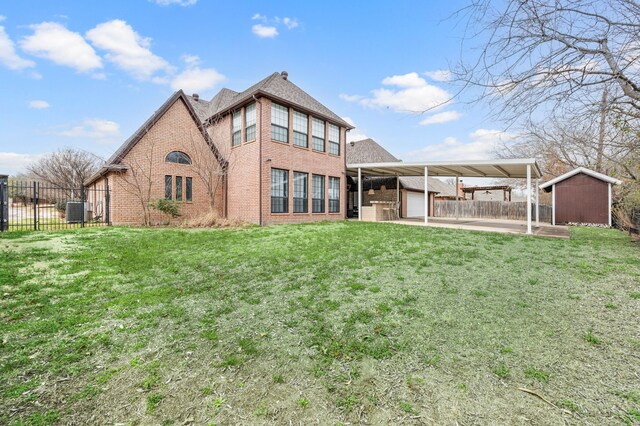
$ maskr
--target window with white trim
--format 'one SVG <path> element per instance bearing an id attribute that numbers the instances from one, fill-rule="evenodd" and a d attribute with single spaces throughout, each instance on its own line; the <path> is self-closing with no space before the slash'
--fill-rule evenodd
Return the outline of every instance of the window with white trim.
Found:
<path id="1" fill-rule="evenodd" d="M 340 132 L 339 127 L 333 124 L 329 124 L 328 151 L 331 154 L 336 155 L 340 155 Z"/>
<path id="2" fill-rule="evenodd" d="M 314 117 L 312 120 L 312 146 L 313 150 L 325 152 L 325 121 L 321 120 Z"/>
<path id="3" fill-rule="evenodd" d="M 308 147 L 308 117 L 307 115 L 294 110 L 293 113 L 293 143 L 294 145 L 306 148 Z"/>
<path id="4" fill-rule="evenodd" d="M 278 104 L 272 102 L 271 113 L 271 128 L 272 140 L 288 143 L 289 119 L 289 113 L 288 108 Z"/>
<path id="5" fill-rule="evenodd" d="M 242 119 L 240 110 L 233 112 L 232 121 L 232 146 L 237 146 L 241 144 Z"/>
<path id="6" fill-rule="evenodd" d="M 253 103 L 248 105 L 245 109 L 245 141 L 251 141 L 255 140 L 256 136 L 256 105 L 257 104 Z"/>

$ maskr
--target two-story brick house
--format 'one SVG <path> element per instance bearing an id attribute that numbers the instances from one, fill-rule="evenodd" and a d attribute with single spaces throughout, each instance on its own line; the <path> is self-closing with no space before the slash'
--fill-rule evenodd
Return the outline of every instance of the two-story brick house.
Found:
<path id="1" fill-rule="evenodd" d="M 111 189 L 111 222 L 116 223 L 143 223 L 146 214 L 151 223 L 161 221 L 161 214 L 148 208 L 149 203 L 160 198 L 172 199 L 179 203 L 183 217 L 193 217 L 213 210 L 221 217 L 236 218 L 250 223 L 263 224 L 342 219 L 346 216 L 346 174 L 345 151 L 346 132 L 353 127 L 290 81 L 286 72 L 273 74 L 242 92 L 223 89 L 209 102 L 177 91 L 116 152 L 86 184 L 90 190 L 108 185 Z"/>

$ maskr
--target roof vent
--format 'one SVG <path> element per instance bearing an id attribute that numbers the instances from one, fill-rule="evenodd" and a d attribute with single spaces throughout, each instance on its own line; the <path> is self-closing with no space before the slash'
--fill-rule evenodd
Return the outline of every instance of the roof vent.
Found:
<path id="1" fill-rule="evenodd" d="M 354 141 L 351 141 L 350 144 L 352 147 L 356 144 L 355 143 Z"/>
<path id="2" fill-rule="evenodd" d="M 195 92 L 192 96 L 193 98 L 196 102 L 199 101 L 199 95 L 196 93 Z"/>
<path id="3" fill-rule="evenodd" d="M 288 73 L 287 71 L 283 71 L 282 70 L 281 75 L 284 80 L 288 80 Z"/>

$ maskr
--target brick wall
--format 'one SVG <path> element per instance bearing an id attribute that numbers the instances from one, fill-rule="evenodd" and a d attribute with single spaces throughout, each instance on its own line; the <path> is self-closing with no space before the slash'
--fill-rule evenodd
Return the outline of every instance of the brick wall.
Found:
<path id="1" fill-rule="evenodd" d="M 172 151 L 183 151 L 195 161 L 206 161 L 213 162 L 217 161 L 197 127 L 182 100 L 178 99 L 158 121 L 147 132 L 125 157 L 122 162 L 131 169 L 123 173 L 109 173 L 106 177 L 111 188 L 111 219 L 113 224 L 142 224 L 144 215 L 141 200 L 136 194 L 136 186 L 146 188 L 149 181 L 151 182 L 151 200 L 164 198 L 165 186 L 165 175 L 173 176 L 172 182 L 173 198 L 175 195 L 175 176 L 183 176 L 183 201 L 186 195 L 186 177 L 192 177 L 192 202 L 180 201 L 181 220 L 209 212 L 211 204 L 206 185 L 196 172 L 196 166 L 164 162 L 166 155 Z M 223 211 L 223 203 L 224 185 L 219 182 L 214 204 L 214 211 L 222 217 Z M 167 216 L 152 209 L 151 221 L 155 224 L 166 222 Z M 135 184 L 133 168 L 137 171 L 139 185 Z M 91 185 L 99 186 L 104 184 L 104 178 Z M 144 189 L 144 199 L 148 198 Z"/>

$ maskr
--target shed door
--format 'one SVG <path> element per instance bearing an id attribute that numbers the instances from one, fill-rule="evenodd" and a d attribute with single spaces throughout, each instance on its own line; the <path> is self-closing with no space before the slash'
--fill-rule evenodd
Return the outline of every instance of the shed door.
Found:
<path id="1" fill-rule="evenodd" d="M 425 201 L 424 197 L 424 193 L 414 192 L 407 192 L 407 217 L 424 217 L 425 213 L 424 205 Z"/>

